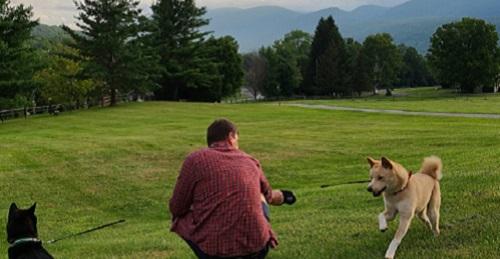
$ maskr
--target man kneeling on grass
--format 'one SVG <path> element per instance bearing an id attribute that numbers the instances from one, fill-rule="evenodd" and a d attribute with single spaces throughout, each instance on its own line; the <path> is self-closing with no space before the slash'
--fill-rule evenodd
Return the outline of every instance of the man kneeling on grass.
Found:
<path id="1" fill-rule="evenodd" d="M 277 239 L 270 226 L 268 203 L 272 205 L 293 204 L 296 199 L 293 193 L 289 191 L 273 191 L 263 173 L 259 162 L 247 154 L 239 150 L 238 141 L 238 131 L 235 125 L 226 119 L 220 119 L 212 123 L 207 130 L 207 136 L 208 148 L 197 151 L 188 156 L 183 165 L 170 202 L 170 210 L 173 216 L 172 231 L 177 233 L 186 241 L 198 258 L 265 258 L 270 248 L 274 248 L 277 244 Z"/>

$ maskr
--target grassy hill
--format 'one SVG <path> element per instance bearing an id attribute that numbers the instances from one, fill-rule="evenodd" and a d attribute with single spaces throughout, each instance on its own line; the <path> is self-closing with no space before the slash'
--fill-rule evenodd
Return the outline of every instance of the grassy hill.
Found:
<path id="1" fill-rule="evenodd" d="M 500 238 L 500 199 L 498 158 L 500 154 L 499 120 L 399 116 L 301 109 L 273 104 L 251 104 L 229 105 L 151 102 L 62 114 L 57 117 L 36 117 L 26 120 L 14 120 L 0 126 L 0 221 L 4 225 L 9 205 L 13 200 L 25 208 L 36 200 L 40 235 L 44 241 L 122 218 L 128 220 L 125 224 L 45 246 L 57 258 L 194 258 L 189 249 L 178 237 L 169 232 L 170 220 L 167 206 L 181 163 L 189 152 L 204 146 L 206 127 L 217 117 L 228 117 L 240 125 L 240 147 L 260 160 L 270 181 L 275 188 L 288 188 L 296 191 L 298 198 L 296 205 L 271 208 L 273 227 L 280 239 L 280 248 L 271 252 L 269 258 L 382 258 L 395 230 L 397 222 L 391 222 L 389 231 L 381 234 L 377 229 L 377 214 L 383 210 L 382 198 L 373 198 L 364 185 L 347 185 L 323 189 L 318 186 L 368 178 L 366 156 L 389 156 L 412 170 L 417 170 L 423 157 L 433 154 L 441 156 L 444 164 L 442 219 L 442 234 L 438 239 L 418 220 L 414 220 L 409 232 L 398 251 L 398 258 L 497 258 Z M 3 234 L 0 240 L 0 250 L 6 252 L 7 243 Z"/>

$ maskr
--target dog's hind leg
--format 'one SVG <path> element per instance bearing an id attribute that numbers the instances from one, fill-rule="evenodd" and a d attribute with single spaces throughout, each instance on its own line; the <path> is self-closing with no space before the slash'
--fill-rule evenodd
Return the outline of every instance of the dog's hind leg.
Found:
<path id="1" fill-rule="evenodd" d="M 427 208 L 428 213 L 427 213 L 429 218 L 432 225 L 432 229 L 436 237 L 440 234 L 439 224 L 440 212 L 441 198 L 440 187 L 438 182 L 436 182 L 436 184 L 432 192 L 431 198 Z"/>
<path id="2" fill-rule="evenodd" d="M 402 213 L 400 217 L 400 221 L 398 229 L 386 252 L 385 257 L 390 259 L 394 258 L 397 249 L 402 240 L 406 234 L 409 228 L 411 221 L 414 216 L 414 212 L 409 212 L 411 213 Z"/>
<path id="3" fill-rule="evenodd" d="M 433 231 L 433 227 L 429 219 L 427 209 L 426 207 L 424 210 L 418 213 L 417 214 L 418 218 L 421 219 L 424 224 L 428 226 L 431 231 Z"/>

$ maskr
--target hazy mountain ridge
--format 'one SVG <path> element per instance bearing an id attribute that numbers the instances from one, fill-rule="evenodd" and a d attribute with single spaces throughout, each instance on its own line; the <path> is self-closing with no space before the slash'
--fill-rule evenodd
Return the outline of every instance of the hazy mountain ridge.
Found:
<path id="1" fill-rule="evenodd" d="M 361 42 L 367 36 L 374 33 L 385 32 L 391 33 L 397 42 L 413 46 L 423 53 L 427 50 L 430 38 L 436 29 L 441 25 L 461 18 L 465 16 L 483 18 L 495 24 L 500 28 L 500 0 L 413 0 L 391 8 L 369 5 L 359 7 L 351 11 L 347 11 L 333 7 L 309 13 L 302 13 L 275 6 L 265 6 L 247 9 L 228 8 L 209 10 L 206 16 L 211 18 L 211 24 L 206 28 L 214 32 L 216 36 L 231 35 L 238 40 L 242 53 L 258 49 L 263 45 L 269 45 L 293 29 L 299 29 L 313 33 L 319 19 L 332 14 L 344 37 L 352 37 Z"/>
<path id="2" fill-rule="evenodd" d="M 34 28 L 31 33 L 34 38 L 42 38 L 50 40 L 59 41 L 63 40 L 64 39 L 69 38 L 69 35 L 59 26 L 55 26 L 53 25 L 51 26 L 43 24 L 40 24 Z"/>
<path id="3" fill-rule="evenodd" d="M 365 37 L 371 34 L 382 32 L 389 32 L 398 43 L 403 43 L 417 48 L 420 52 L 425 53 L 428 47 L 430 37 L 440 25 L 468 16 L 482 18 L 498 26 L 496 30 L 500 30 L 500 0 L 413 0 L 391 8 L 372 5 L 361 6 L 351 11 L 347 11 L 334 7 L 307 13 L 295 11 L 275 6 L 263 6 L 246 9 L 234 8 L 209 9 L 206 15 L 210 20 L 210 25 L 204 28 L 209 31 L 213 31 L 216 36 L 230 35 L 236 38 L 240 45 L 240 51 L 245 52 L 256 50 L 263 46 L 271 45 L 275 40 L 279 39 L 292 30 L 298 29 L 313 33 L 320 18 L 332 14 L 344 37 L 352 37 L 359 41 L 363 41 Z M 36 38 L 41 38 L 58 41 L 69 36 L 58 26 L 49 26 L 41 24 L 34 29 L 32 33 Z"/>

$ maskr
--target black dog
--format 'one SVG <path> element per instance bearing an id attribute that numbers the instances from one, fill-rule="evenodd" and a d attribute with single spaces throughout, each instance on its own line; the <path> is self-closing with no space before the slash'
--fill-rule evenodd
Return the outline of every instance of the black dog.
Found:
<path id="1" fill-rule="evenodd" d="M 42 242 L 38 239 L 37 226 L 37 220 L 35 213 L 36 203 L 27 210 L 19 209 L 15 203 L 12 203 L 9 210 L 7 229 L 7 240 L 11 246 L 8 250 L 9 259 L 54 259 L 42 246 Z"/>

